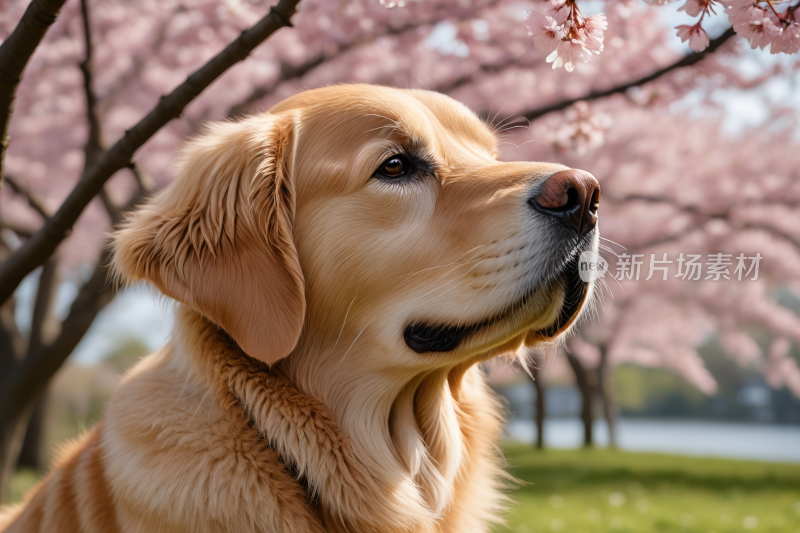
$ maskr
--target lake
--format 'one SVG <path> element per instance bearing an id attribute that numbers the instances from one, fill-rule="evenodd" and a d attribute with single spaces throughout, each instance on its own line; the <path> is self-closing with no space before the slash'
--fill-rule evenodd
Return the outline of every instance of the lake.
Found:
<path id="1" fill-rule="evenodd" d="M 778 462 L 800 463 L 800 426 L 714 422 L 710 421 L 685 421 L 638 419 L 619 419 L 618 424 L 617 444 L 620 449 L 632 451 L 673 453 L 697 456 L 708 456 Z M 546 419 L 544 431 L 545 446 L 556 448 L 575 448 L 582 445 L 583 433 L 582 421 L 576 418 L 561 419 Z M 531 421 L 518 419 L 509 421 L 508 430 L 511 439 L 534 443 L 536 426 Z M 595 445 L 602 447 L 608 445 L 608 427 L 604 420 L 597 420 L 594 425 Z"/>

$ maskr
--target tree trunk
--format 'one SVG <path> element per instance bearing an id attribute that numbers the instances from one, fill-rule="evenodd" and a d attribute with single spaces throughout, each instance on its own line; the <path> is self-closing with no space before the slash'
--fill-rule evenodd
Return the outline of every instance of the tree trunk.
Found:
<path id="1" fill-rule="evenodd" d="M 613 449 L 617 449 L 616 412 L 616 406 L 614 401 L 613 376 L 608 360 L 608 350 L 605 344 L 598 345 L 601 355 L 598 370 L 598 390 L 603 402 L 603 412 L 607 423 L 609 436 L 609 447 Z"/>
<path id="2" fill-rule="evenodd" d="M 42 444 L 45 413 L 45 408 L 47 401 L 47 394 L 45 393 L 36 404 L 28 421 L 20 451 L 17 466 L 32 468 L 42 472 L 44 466 Z"/>
<path id="3" fill-rule="evenodd" d="M 592 409 L 594 389 L 589 373 L 578 358 L 572 353 L 566 352 L 567 357 L 575 375 L 577 385 L 581 393 L 582 401 L 581 417 L 584 427 L 584 447 L 593 447 L 593 409 Z"/>
<path id="4" fill-rule="evenodd" d="M 53 256 L 43 266 L 39 278 L 38 287 L 33 309 L 31 325 L 26 358 L 43 349 L 46 343 L 51 342 L 58 328 L 52 315 L 52 308 L 58 281 L 57 271 L 58 267 L 57 257 Z M 46 403 L 46 394 L 44 392 L 32 411 L 27 424 L 17 463 L 20 466 L 27 466 L 40 470 L 42 466 L 41 456 L 41 442 L 42 428 Z"/>
<path id="5" fill-rule="evenodd" d="M 29 408 L 25 409 L 13 416 L 3 417 L 0 435 L 0 471 L 0 504 L 8 502 L 10 495 L 10 490 L 11 480 L 13 476 L 27 424 L 35 402 L 31 402 Z"/>
<path id="6" fill-rule="evenodd" d="M 540 450 L 543 449 L 544 443 L 544 426 L 543 428 L 545 413 L 545 387 L 538 369 L 532 371 L 534 377 L 533 382 L 536 392 L 535 408 L 536 438 L 536 448 Z"/>

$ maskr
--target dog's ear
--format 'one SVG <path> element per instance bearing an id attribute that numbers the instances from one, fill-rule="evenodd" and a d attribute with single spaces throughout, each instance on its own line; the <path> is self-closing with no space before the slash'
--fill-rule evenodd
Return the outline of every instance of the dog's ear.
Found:
<path id="1" fill-rule="evenodd" d="M 289 161 L 294 135 L 293 122 L 285 117 L 262 115 L 239 122 L 214 124 L 204 135 L 190 143 L 183 155 L 180 173 L 174 182 L 135 212 L 113 238 L 113 267 L 117 276 L 129 282 L 147 280 L 167 295 L 193 308 L 224 329 L 248 355 L 270 365 L 288 355 L 296 345 L 303 325 L 305 313 L 304 281 L 292 235 L 295 205 L 294 183 L 290 176 Z"/>

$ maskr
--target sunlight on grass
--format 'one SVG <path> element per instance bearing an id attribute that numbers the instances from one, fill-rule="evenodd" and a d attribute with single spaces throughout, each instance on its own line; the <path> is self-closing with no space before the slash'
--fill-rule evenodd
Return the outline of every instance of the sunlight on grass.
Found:
<path id="1" fill-rule="evenodd" d="M 598 532 L 664 533 L 668 532 L 713 533 L 749 532 L 800 533 L 800 465 L 788 465 L 599 450 L 550 450 L 539 452 L 525 445 L 508 445 L 506 451 L 511 473 L 526 483 L 512 494 L 517 503 L 508 516 L 509 528 L 497 528 L 497 532 L 534 533 L 559 531 L 567 533 Z"/>

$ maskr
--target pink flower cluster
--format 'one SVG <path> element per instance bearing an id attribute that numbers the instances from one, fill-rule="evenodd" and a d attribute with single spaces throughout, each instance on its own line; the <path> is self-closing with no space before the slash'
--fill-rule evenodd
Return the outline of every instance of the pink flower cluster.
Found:
<path id="1" fill-rule="evenodd" d="M 581 155 L 601 146 L 604 141 L 604 131 L 610 128 L 612 120 L 610 116 L 602 113 L 594 113 L 587 102 L 579 101 L 565 112 L 565 121 L 551 133 L 551 139 L 555 147 L 560 150 L 571 150 Z"/>
<path id="2" fill-rule="evenodd" d="M 543 12 L 537 11 L 525 12 L 528 18 L 526 26 L 535 46 L 549 52 L 546 62 L 552 63 L 554 69 L 563 66 L 569 72 L 573 71 L 579 62 L 587 63 L 593 54 L 598 55 L 603 51 L 603 33 L 607 26 L 605 14 L 584 17 L 573 0 L 548 0 L 543 3 Z"/>
<path id="3" fill-rule="evenodd" d="M 800 25 L 795 19 L 795 6 L 789 8 L 782 12 L 778 12 L 772 0 L 765 2 L 754 2 L 750 0 L 727 0 L 726 5 L 726 11 L 735 31 L 749 41 L 752 49 L 759 48 L 764 49 L 769 45 L 771 54 L 782 53 L 792 54 L 800 51 Z"/>
<path id="4" fill-rule="evenodd" d="M 770 47 L 770 53 L 796 53 L 800 48 L 800 25 L 795 19 L 796 5 L 779 12 L 775 6 L 782 0 L 725 0 L 725 9 L 735 32 L 749 41 L 752 49 Z M 683 25 L 676 27 L 678 36 L 682 42 L 688 42 L 692 49 L 699 52 L 705 49 L 709 43 L 709 38 L 701 24 L 707 12 L 714 13 L 714 7 L 722 0 L 689 0 L 679 9 L 691 16 L 700 16 L 699 20 L 693 25 Z"/>

